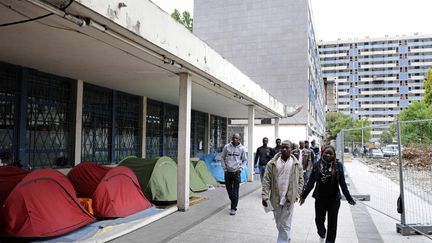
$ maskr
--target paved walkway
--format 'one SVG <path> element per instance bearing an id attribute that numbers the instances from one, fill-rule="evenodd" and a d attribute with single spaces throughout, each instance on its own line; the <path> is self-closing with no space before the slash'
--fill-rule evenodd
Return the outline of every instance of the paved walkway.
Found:
<path id="1" fill-rule="evenodd" d="M 206 243 L 233 243 L 237 242 L 246 243 L 259 243 L 276 242 L 277 232 L 272 213 L 265 214 L 261 204 L 261 187 L 259 181 L 246 183 L 241 186 L 241 197 L 237 214 L 233 216 L 228 215 L 229 202 L 225 188 L 220 187 L 215 190 L 205 192 L 198 195 L 209 199 L 190 207 L 188 212 L 176 212 L 168 216 L 124 236 L 117 238 L 114 242 L 160 242 L 179 243 L 186 242 L 191 243 L 195 242 Z M 339 216 L 337 242 L 344 243 L 356 242 L 363 243 L 376 243 L 380 242 L 399 243 L 428 243 L 432 241 L 420 235 L 410 236 L 402 236 L 396 232 L 396 221 L 367 207 L 361 203 L 354 207 L 349 205 L 346 201 L 342 201 Z M 314 221 L 314 199 L 309 196 L 303 206 L 295 205 L 292 234 L 292 243 L 301 242 L 319 242 Z M 366 181 L 370 181 L 377 176 L 368 171 L 367 167 L 359 162 L 355 161 L 345 164 L 351 191 L 363 194 L 371 194 L 371 203 L 374 203 L 374 196 L 379 193 L 364 185 Z"/>

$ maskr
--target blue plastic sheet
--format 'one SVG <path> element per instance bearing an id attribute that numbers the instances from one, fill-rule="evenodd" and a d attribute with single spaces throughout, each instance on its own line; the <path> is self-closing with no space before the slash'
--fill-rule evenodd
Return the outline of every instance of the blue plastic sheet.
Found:
<path id="1" fill-rule="evenodd" d="M 224 177 L 224 171 L 221 165 L 221 153 L 212 153 L 206 155 L 202 158 L 205 162 L 211 174 L 212 174 L 216 181 L 223 183 L 225 182 Z M 246 182 L 248 173 L 248 167 L 244 168 L 241 174 L 241 182 Z"/>

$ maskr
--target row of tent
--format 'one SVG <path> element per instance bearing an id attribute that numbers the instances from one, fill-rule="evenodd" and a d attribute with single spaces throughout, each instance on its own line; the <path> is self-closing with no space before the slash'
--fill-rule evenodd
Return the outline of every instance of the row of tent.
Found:
<path id="1" fill-rule="evenodd" d="M 79 228 L 92 222 L 99 218 L 111 218 L 124 217 L 146 209 L 152 207 L 151 201 L 156 204 L 162 204 L 177 201 L 177 163 L 169 157 L 162 157 L 151 160 L 133 157 L 128 157 L 121 161 L 117 167 L 106 167 L 88 162 L 81 163 L 72 169 L 67 176 L 53 169 L 42 169 L 30 171 L 14 167 L 0 167 L 0 211 L 0 237 L 48 237 L 61 235 Z M 210 172 L 203 160 L 190 163 L 190 189 L 192 193 L 207 190 L 208 186 L 217 186 L 218 183 Z M 82 203 L 84 199 L 90 199 L 91 205 L 91 210 Z"/>

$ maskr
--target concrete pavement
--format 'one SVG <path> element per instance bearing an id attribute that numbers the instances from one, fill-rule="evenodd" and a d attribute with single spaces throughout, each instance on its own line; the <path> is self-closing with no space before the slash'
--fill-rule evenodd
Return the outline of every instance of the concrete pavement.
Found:
<path id="1" fill-rule="evenodd" d="M 192 206 L 187 212 L 176 212 L 133 232 L 116 239 L 112 242 L 160 242 L 179 243 L 186 242 L 225 243 L 238 242 L 245 243 L 276 242 L 277 232 L 272 213 L 266 214 L 261 205 L 261 187 L 259 181 L 246 183 L 241 186 L 241 196 L 236 216 L 230 216 L 228 211 L 229 207 L 228 197 L 224 187 L 219 187 L 214 190 L 195 195 L 209 199 Z M 342 201 L 339 213 L 338 231 L 336 242 L 346 243 L 355 242 L 375 243 L 382 242 L 396 243 L 409 242 L 415 243 L 432 242 L 428 238 L 419 235 L 411 236 L 402 236 L 396 232 L 396 221 L 389 217 L 370 209 L 367 205 L 360 202 L 354 207 L 349 205 L 346 201 Z M 303 206 L 295 205 L 292 229 L 292 242 L 319 242 L 314 221 L 314 199 L 309 196 Z M 347 175 L 350 186 L 350 191 L 362 194 L 371 194 L 371 200 L 370 204 L 374 204 L 374 198 L 379 193 L 373 183 L 368 185 L 364 182 L 373 180 L 376 176 L 368 171 L 365 165 L 357 161 L 345 163 Z"/>

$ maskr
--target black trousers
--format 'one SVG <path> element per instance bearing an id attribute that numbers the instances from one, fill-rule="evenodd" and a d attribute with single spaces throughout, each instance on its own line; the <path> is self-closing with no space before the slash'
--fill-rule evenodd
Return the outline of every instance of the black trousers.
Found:
<path id="1" fill-rule="evenodd" d="M 337 225 L 338 213 L 340 205 L 340 199 L 316 199 L 315 204 L 315 221 L 317 228 L 317 233 L 322 237 L 326 236 L 326 243 L 331 243 L 335 242 L 337 230 Z M 327 232 L 324 224 L 327 213 Z"/>
<path id="2" fill-rule="evenodd" d="M 225 178 L 225 184 L 231 203 L 231 209 L 237 210 L 237 207 L 239 199 L 239 195 L 240 175 L 240 171 L 236 171 L 238 172 L 225 172 L 224 176 Z"/>

